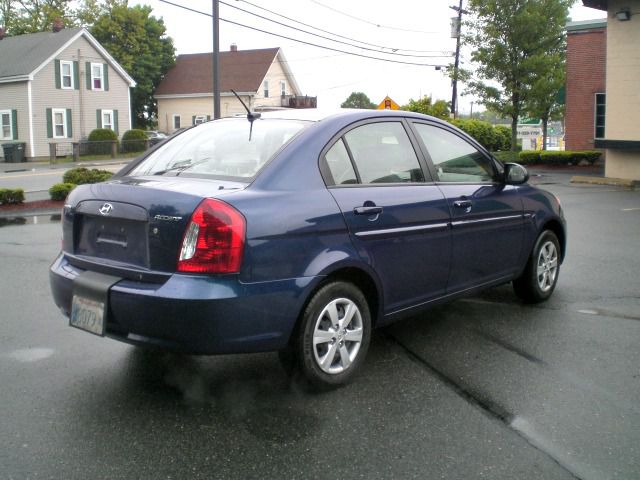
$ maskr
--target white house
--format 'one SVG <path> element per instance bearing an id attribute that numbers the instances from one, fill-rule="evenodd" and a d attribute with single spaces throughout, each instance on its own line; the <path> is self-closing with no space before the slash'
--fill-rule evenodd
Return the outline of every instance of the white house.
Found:
<path id="1" fill-rule="evenodd" d="M 49 158 L 49 143 L 70 143 L 85 138 L 94 128 L 110 128 L 120 134 L 131 127 L 130 88 L 135 86 L 135 82 L 86 29 L 74 28 L 57 31 L 36 33 L 0 39 L 0 143 L 19 141 L 26 143 L 25 155 L 28 159 Z"/>

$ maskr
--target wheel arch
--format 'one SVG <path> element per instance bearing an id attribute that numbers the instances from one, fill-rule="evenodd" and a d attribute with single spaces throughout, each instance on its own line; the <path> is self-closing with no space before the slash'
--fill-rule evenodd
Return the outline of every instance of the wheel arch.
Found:
<path id="1" fill-rule="evenodd" d="M 564 228 L 560 221 L 553 219 L 549 219 L 543 226 L 540 233 L 546 230 L 552 231 L 556 236 L 560 244 L 560 256 L 561 262 L 564 261 L 566 249 L 566 233 Z"/>
<path id="2" fill-rule="evenodd" d="M 383 309 L 381 287 L 375 275 L 358 266 L 348 264 L 337 267 L 332 270 L 327 272 L 323 272 L 320 281 L 316 282 L 308 292 L 304 301 L 299 311 L 298 316 L 290 337 L 290 343 L 298 334 L 302 317 L 309 303 L 316 293 L 324 286 L 333 282 L 340 281 L 351 283 L 361 290 L 367 301 L 371 316 L 371 324 L 374 329 L 382 315 Z"/>

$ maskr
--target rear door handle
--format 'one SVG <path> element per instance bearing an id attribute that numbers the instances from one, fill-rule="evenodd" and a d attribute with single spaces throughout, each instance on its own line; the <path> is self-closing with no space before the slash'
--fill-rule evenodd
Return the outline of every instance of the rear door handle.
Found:
<path id="1" fill-rule="evenodd" d="M 458 208 L 463 208 L 467 209 L 472 207 L 472 201 L 470 200 L 465 199 L 463 200 L 458 200 L 453 202 L 454 206 Z"/>
<path id="2" fill-rule="evenodd" d="M 383 208 L 378 206 L 363 206 L 359 207 L 355 207 L 353 212 L 357 215 L 374 215 L 379 214 L 383 212 Z"/>

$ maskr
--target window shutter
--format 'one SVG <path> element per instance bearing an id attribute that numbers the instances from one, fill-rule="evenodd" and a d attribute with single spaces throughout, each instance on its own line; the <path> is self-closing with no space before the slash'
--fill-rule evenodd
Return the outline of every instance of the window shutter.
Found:
<path id="1" fill-rule="evenodd" d="M 73 75 L 74 89 L 79 90 L 79 62 L 74 60 L 73 65 Z"/>
<path id="2" fill-rule="evenodd" d="M 91 73 L 91 63 L 86 61 L 85 66 L 86 86 L 87 91 L 88 90 L 92 90 Z"/>
<path id="3" fill-rule="evenodd" d="M 47 107 L 46 111 L 47 131 L 47 138 L 53 138 L 52 109 Z"/>
<path id="4" fill-rule="evenodd" d="M 17 109 L 16 111 L 15 109 L 11 111 L 11 120 L 12 124 L 13 140 L 17 140 L 18 139 L 18 135 L 17 114 Z"/>
<path id="5" fill-rule="evenodd" d="M 104 91 L 108 91 L 109 89 L 108 70 L 108 64 L 104 63 L 106 64 L 103 64 L 103 83 L 104 83 L 103 87 Z"/>
<path id="6" fill-rule="evenodd" d="M 196 116 L 192 116 L 192 125 L 195 125 Z"/>
<path id="7" fill-rule="evenodd" d="M 113 127 L 116 134 L 119 135 L 118 116 L 118 110 L 113 110 Z"/>
<path id="8" fill-rule="evenodd" d="M 60 60 L 55 59 L 57 60 L 54 61 L 55 66 L 54 70 L 55 74 L 55 85 L 56 89 L 61 89 L 61 79 L 60 75 L 61 71 Z"/>
<path id="9" fill-rule="evenodd" d="M 100 109 L 96 110 L 96 128 L 100 129 L 101 127 L 102 129 L 102 111 L 103 110 Z"/>
<path id="10" fill-rule="evenodd" d="M 73 138 L 72 121 L 72 110 L 70 109 L 66 109 L 66 113 L 67 131 L 67 138 Z"/>

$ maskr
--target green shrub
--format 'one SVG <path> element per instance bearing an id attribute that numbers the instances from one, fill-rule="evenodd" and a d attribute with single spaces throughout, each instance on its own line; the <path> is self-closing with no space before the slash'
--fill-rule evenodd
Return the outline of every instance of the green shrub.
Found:
<path id="1" fill-rule="evenodd" d="M 510 131 L 507 127 L 501 126 L 494 127 L 491 123 L 475 119 L 455 119 L 450 122 L 472 137 L 485 148 L 490 151 L 509 150 L 510 146 L 511 136 Z"/>
<path id="2" fill-rule="evenodd" d="M 518 163 L 525 165 L 537 164 L 540 163 L 540 151 L 521 151 L 518 155 Z"/>
<path id="3" fill-rule="evenodd" d="M 591 164 L 594 164 L 601 156 L 603 152 L 597 151 L 573 151 L 574 154 L 578 163 L 583 160 L 585 160 Z"/>
<path id="4" fill-rule="evenodd" d="M 110 129 L 105 129 L 99 128 L 101 129 L 95 129 L 91 131 L 89 135 L 88 140 L 92 142 L 97 141 L 117 141 L 118 139 L 116 132 Z"/>
<path id="5" fill-rule="evenodd" d="M 49 193 L 51 200 L 57 201 L 61 200 L 65 200 L 70 192 L 77 186 L 72 183 L 58 183 L 49 188 Z"/>
<path id="6" fill-rule="evenodd" d="M 561 165 L 578 164 L 575 160 L 574 152 L 570 151 L 539 151 L 539 163 L 546 165 Z"/>
<path id="7" fill-rule="evenodd" d="M 63 176 L 63 182 L 76 185 L 96 183 L 108 180 L 113 175 L 110 171 L 95 169 L 89 169 L 82 167 L 70 169 Z"/>
<path id="8" fill-rule="evenodd" d="M 497 125 L 493 128 L 495 133 L 497 142 L 493 151 L 509 151 L 511 147 L 511 128 L 504 125 Z"/>
<path id="9" fill-rule="evenodd" d="M 123 134 L 122 141 L 122 148 L 123 152 L 140 152 L 146 150 L 148 138 L 146 133 L 144 130 L 136 129 L 132 129 L 127 131 Z"/>
<path id="10" fill-rule="evenodd" d="M 93 155 L 110 155 L 112 152 L 112 146 L 114 142 L 117 144 L 118 136 L 112 129 L 95 129 L 90 132 L 88 139 L 89 144 L 86 150 L 86 154 Z"/>
<path id="11" fill-rule="evenodd" d="M 0 189 L 0 204 L 16 204 L 23 203 L 25 199 L 24 193 L 24 189 Z"/>
<path id="12" fill-rule="evenodd" d="M 592 164 L 601 157 L 601 152 L 595 151 L 522 151 L 519 155 L 519 163 L 525 165 L 529 164 L 554 165 L 577 165 L 584 160 Z"/>

